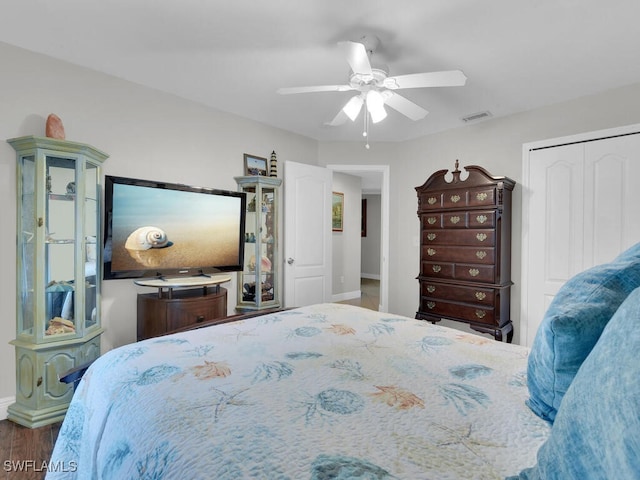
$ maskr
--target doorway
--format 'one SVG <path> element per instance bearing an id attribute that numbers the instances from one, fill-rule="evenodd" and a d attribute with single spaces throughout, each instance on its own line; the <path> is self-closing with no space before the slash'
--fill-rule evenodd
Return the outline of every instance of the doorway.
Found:
<path id="1" fill-rule="evenodd" d="M 389 174 L 390 170 L 388 165 L 327 165 L 328 169 L 362 178 L 363 193 L 380 193 L 381 213 L 380 264 L 379 295 L 379 305 L 377 309 L 382 312 L 388 312 L 388 283 L 389 268 L 388 264 L 389 252 Z"/>

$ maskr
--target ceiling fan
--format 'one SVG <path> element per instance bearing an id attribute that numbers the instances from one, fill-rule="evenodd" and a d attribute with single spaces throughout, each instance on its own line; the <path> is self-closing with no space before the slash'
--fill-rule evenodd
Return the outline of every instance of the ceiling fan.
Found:
<path id="1" fill-rule="evenodd" d="M 276 91 L 280 94 L 291 94 L 334 91 L 357 91 L 358 93 L 349 100 L 328 125 L 336 126 L 344 123 L 348 119 L 355 121 L 364 105 L 365 108 L 365 135 L 366 137 L 368 117 L 375 124 L 387 116 L 385 104 L 414 121 L 420 120 L 428 114 L 427 110 L 395 92 L 402 89 L 455 86 L 463 86 L 467 78 L 461 70 L 419 73 L 394 76 L 390 76 L 387 67 L 372 67 L 370 56 L 379 44 L 379 38 L 372 36 L 364 36 L 360 42 L 347 41 L 337 42 L 345 55 L 351 71 L 348 84 L 281 88 Z"/>

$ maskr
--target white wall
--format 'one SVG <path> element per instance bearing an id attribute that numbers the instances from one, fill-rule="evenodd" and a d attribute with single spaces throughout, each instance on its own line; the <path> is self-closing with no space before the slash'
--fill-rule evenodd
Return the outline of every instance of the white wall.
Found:
<path id="1" fill-rule="evenodd" d="M 505 175 L 518 182 L 514 191 L 513 204 L 512 279 L 515 283 L 512 292 L 511 316 L 514 321 L 515 331 L 514 342 L 519 340 L 521 236 L 521 213 L 522 143 L 631 124 L 640 123 L 640 83 L 630 86 L 504 118 L 499 118 L 402 143 L 371 144 L 371 150 L 366 150 L 361 142 L 347 143 L 320 143 L 319 148 L 319 160 L 321 165 L 340 163 L 357 164 L 390 164 L 390 210 L 389 311 L 413 317 L 418 307 L 418 283 L 415 279 L 419 272 L 418 232 L 419 228 L 415 187 L 421 184 L 436 170 L 453 168 L 456 159 L 460 159 L 460 165 L 481 165 L 494 175 Z M 457 328 L 466 329 L 466 325 L 455 323 L 446 324 Z"/>
<path id="2" fill-rule="evenodd" d="M 243 174 L 243 152 L 269 158 L 272 150 L 276 150 L 280 164 L 288 160 L 311 164 L 317 164 L 317 142 L 312 140 L 235 116 L 201 106 L 183 99 L 0 43 L 2 70 L 0 77 L 0 135 L 5 139 L 26 135 L 44 135 L 46 116 L 55 112 L 64 122 L 67 139 L 90 144 L 110 155 L 102 173 L 236 190 L 237 186 L 233 178 Z M 3 326 L 0 333 L 0 411 L 4 401 L 15 394 L 15 371 L 14 348 L 7 343 L 15 337 L 16 167 L 15 151 L 6 142 L 0 142 L 0 266 L 0 308 Z M 147 293 L 152 290 L 135 286 L 131 280 L 112 280 L 103 282 L 103 324 L 106 330 L 102 337 L 103 352 L 136 339 L 136 296 L 138 292 Z M 234 274 L 232 283 L 224 285 L 229 288 L 229 310 L 233 310 L 236 303 L 236 285 Z"/>
<path id="3" fill-rule="evenodd" d="M 366 236 L 361 238 L 361 276 L 367 278 L 380 279 L 380 260 L 381 238 L 381 195 L 377 194 L 364 194 L 362 198 L 367 200 Z"/>
<path id="4" fill-rule="evenodd" d="M 362 194 L 360 177 L 337 172 L 333 172 L 333 191 L 344 193 L 344 209 L 343 232 L 332 232 L 332 292 L 334 301 L 340 301 L 360 297 L 360 257 L 361 253 L 360 234 L 361 202 Z"/>

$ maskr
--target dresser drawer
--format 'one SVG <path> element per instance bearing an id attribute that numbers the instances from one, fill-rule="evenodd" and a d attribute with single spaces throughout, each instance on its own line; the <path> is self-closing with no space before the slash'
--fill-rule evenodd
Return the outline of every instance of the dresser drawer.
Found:
<path id="1" fill-rule="evenodd" d="M 453 279 L 463 281 L 493 283 L 495 278 L 495 269 L 493 265 L 483 265 L 457 264 L 441 262 L 434 262 L 422 261 L 420 275 L 438 279 Z"/>
<path id="2" fill-rule="evenodd" d="M 421 215 L 422 229 L 449 228 L 488 228 L 486 229 L 494 228 L 496 224 L 496 211 L 454 211 L 450 212 L 434 212 Z"/>
<path id="3" fill-rule="evenodd" d="M 458 280 L 480 282 L 493 283 L 495 279 L 495 268 L 493 265 L 489 266 L 485 265 L 456 264 L 454 269 L 455 273 L 455 278 Z"/>
<path id="4" fill-rule="evenodd" d="M 424 211 L 440 209 L 442 208 L 442 192 L 427 192 L 423 193 L 419 193 L 418 195 L 419 211 Z"/>
<path id="5" fill-rule="evenodd" d="M 206 321 L 226 317 L 226 305 L 222 302 L 210 302 L 206 296 L 201 299 L 191 299 L 178 303 L 173 301 L 167 305 L 167 326 L 169 331 L 192 325 Z"/>
<path id="6" fill-rule="evenodd" d="M 480 323 L 490 325 L 495 325 L 496 321 L 493 308 L 482 305 L 469 305 L 427 298 L 421 298 L 420 311 L 433 315 L 441 315 L 445 318 L 455 318 L 474 323 Z"/>
<path id="7" fill-rule="evenodd" d="M 439 299 L 470 303 L 475 303 L 487 306 L 493 306 L 496 298 L 495 290 L 479 287 L 469 287 L 456 285 L 452 285 L 426 281 L 421 281 L 420 292 L 422 297 L 428 297 L 431 299 Z"/>
<path id="8" fill-rule="evenodd" d="M 423 245 L 421 255 L 423 259 L 430 261 L 473 263 L 492 265 L 495 263 L 495 248 L 491 247 L 486 248 L 480 247 L 461 247 L 432 245 Z"/>
<path id="9" fill-rule="evenodd" d="M 496 225 L 496 210 L 491 210 L 489 211 L 472 211 L 468 212 L 468 216 L 467 225 L 470 228 L 494 228 Z"/>
<path id="10" fill-rule="evenodd" d="M 467 206 L 468 191 L 465 188 L 460 190 L 452 190 L 443 192 L 442 197 L 442 204 L 443 208 L 451 209 L 452 208 L 463 208 Z"/>
<path id="11" fill-rule="evenodd" d="M 482 187 L 470 189 L 468 192 L 468 206 L 474 207 L 479 206 L 493 206 L 497 204 L 496 191 L 495 186 L 490 186 L 488 187 Z"/>
<path id="12" fill-rule="evenodd" d="M 495 245 L 496 234 L 495 230 L 472 229 L 456 230 L 451 229 L 447 230 L 442 229 L 438 230 L 423 230 L 421 242 L 424 245 L 451 245 L 470 246 L 491 247 Z"/>
<path id="13" fill-rule="evenodd" d="M 450 263 L 436 263 L 423 261 L 421 264 L 421 270 L 420 275 L 427 276 L 437 278 L 450 279 L 454 278 L 454 265 Z"/>
<path id="14" fill-rule="evenodd" d="M 495 186 L 488 186 L 469 189 L 455 189 L 443 191 L 425 192 L 419 194 L 419 207 L 420 211 L 425 211 L 446 208 L 446 209 L 472 207 L 491 206 L 495 206 L 497 202 L 496 190 Z"/>

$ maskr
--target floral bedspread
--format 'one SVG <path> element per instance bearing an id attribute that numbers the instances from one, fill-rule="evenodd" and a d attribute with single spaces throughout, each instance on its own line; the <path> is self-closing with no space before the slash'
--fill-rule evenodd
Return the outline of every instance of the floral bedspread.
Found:
<path id="1" fill-rule="evenodd" d="M 534 464 L 536 451 L 549 434 L 549 427 L 525 406 L 527 349 L 404 317 L 334 303 L 306 307 L 135 343 L 107 352 L 89 368 L 73 399 L 55 445 L 51 465 L 58 466 L 46 478 L 163 479 L 196 479 L 236 480 L 244 478 L 275 479 L 499 479 Z"/>

